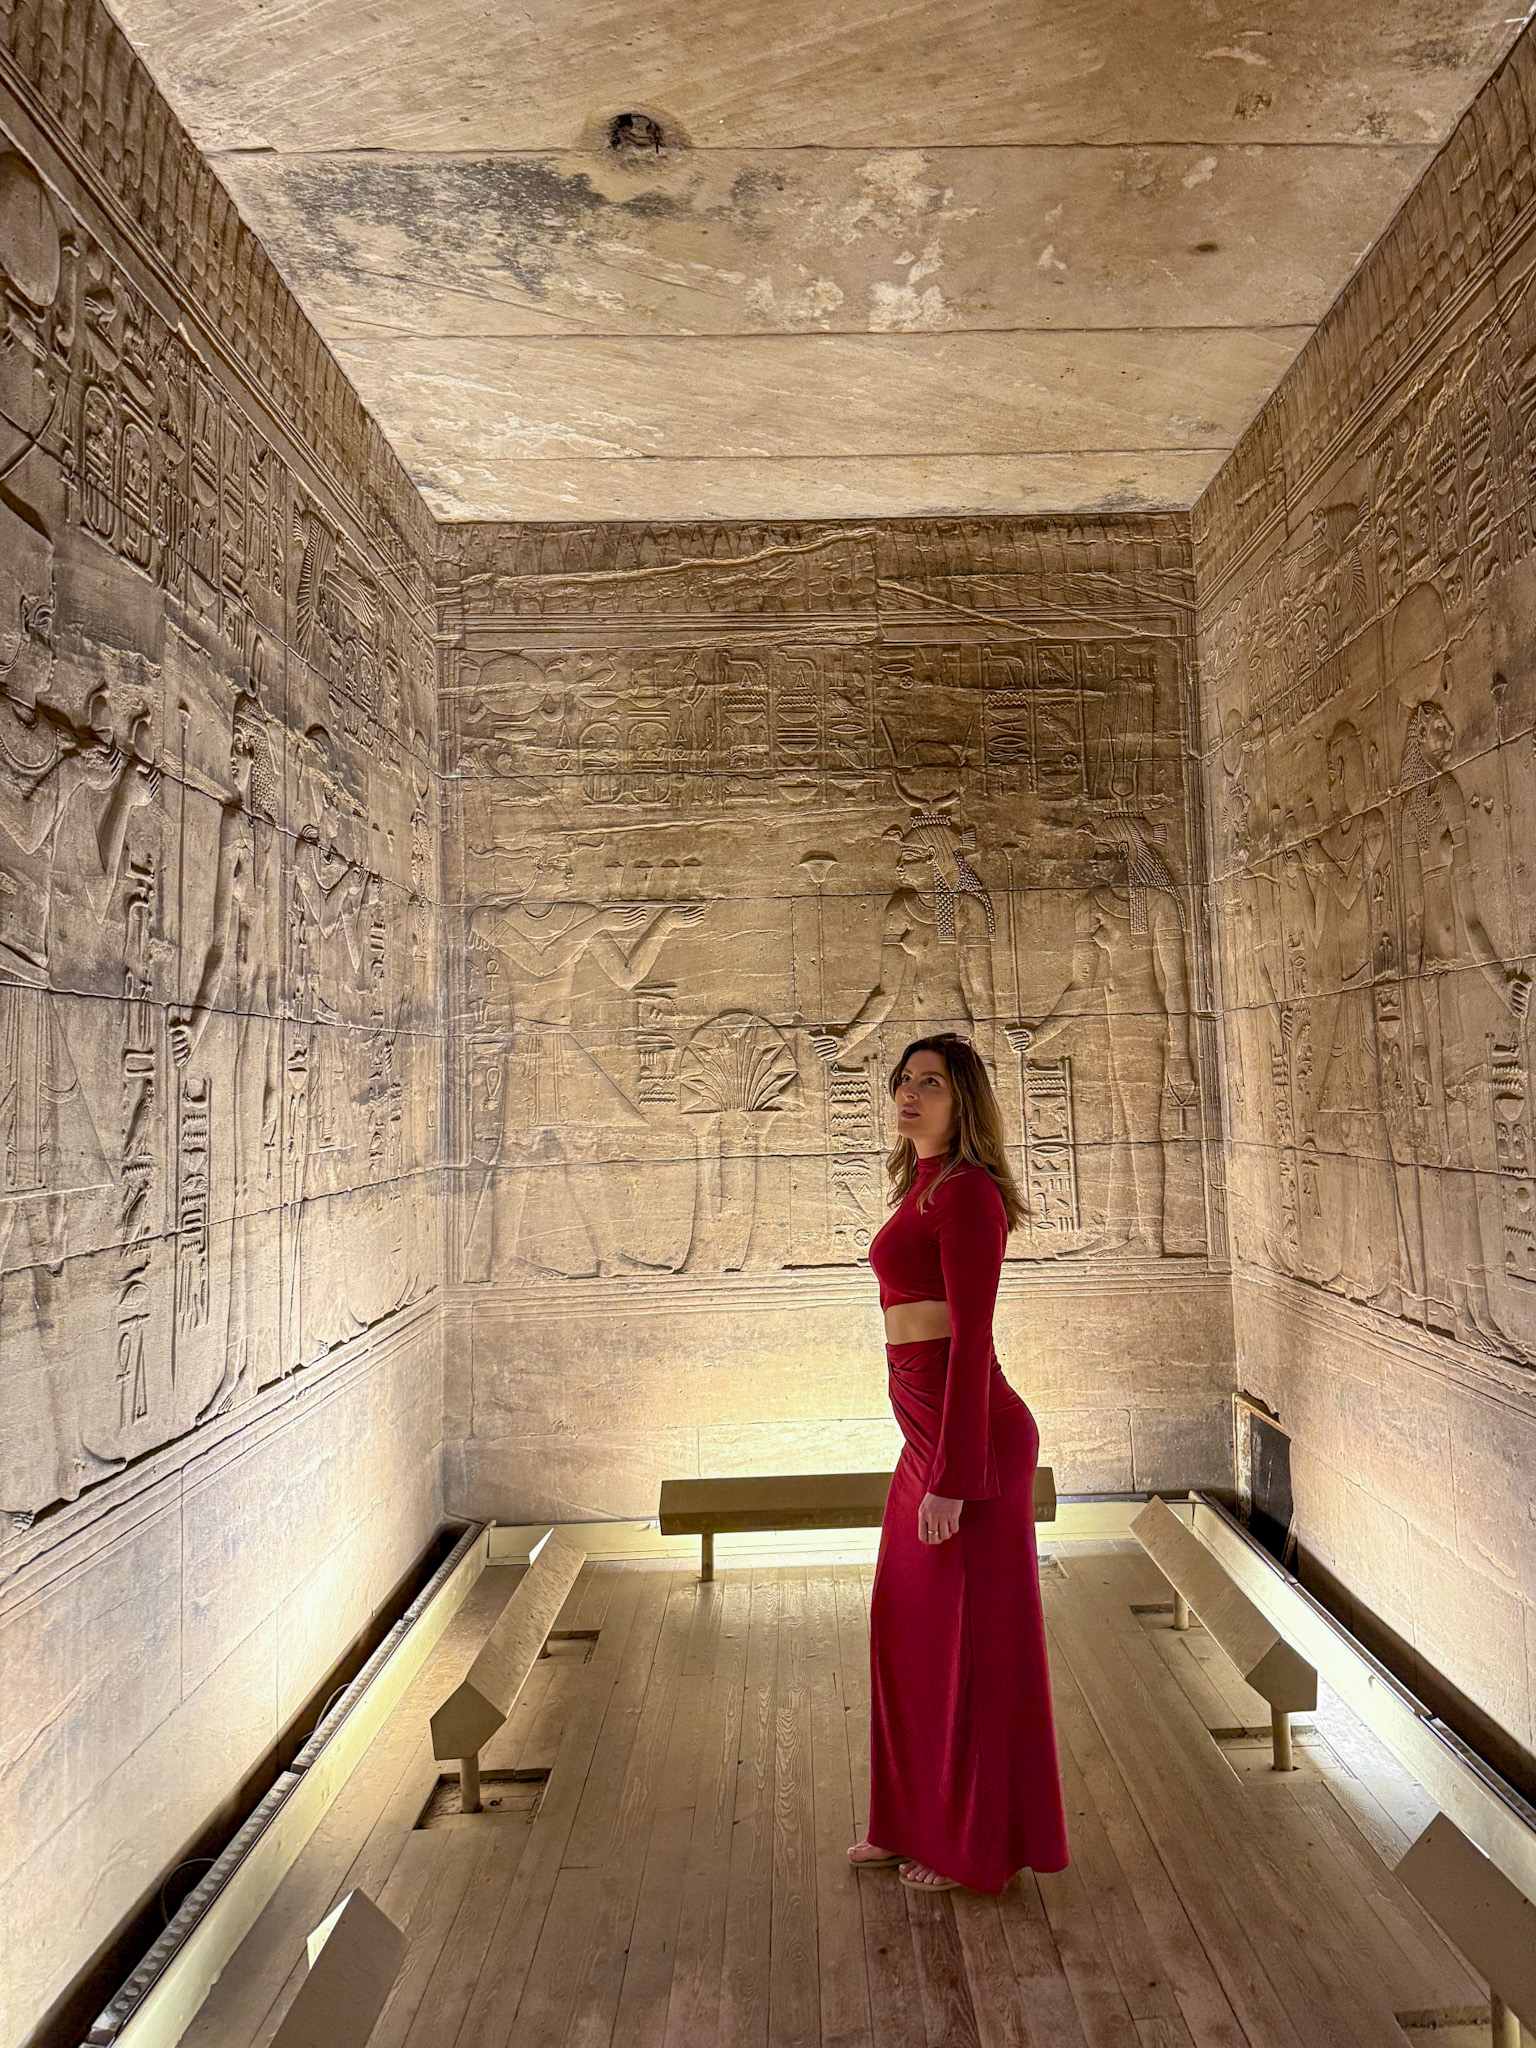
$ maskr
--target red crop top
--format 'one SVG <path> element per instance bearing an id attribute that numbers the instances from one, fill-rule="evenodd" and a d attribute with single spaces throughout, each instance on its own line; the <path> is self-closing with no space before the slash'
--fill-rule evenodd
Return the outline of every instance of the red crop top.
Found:
<path id="1" fill-rule="evenodd" d="M 940 1173 L 942 1157 L 919 1161 L 914 1185 L 870 1245 L 869 1259 L 879 1282 L 881 1308 L 919 1300 L 947 1300 L 951 1327 L 942 1426 L 928 1485 L 931 1492 L 951 1499 L 990 1498 L 1000 1492 L 991 1447 L 990 1413 L 994 1359 L 992 1323 L 1007 1235 L 1006 1215 L 1000 1190 L 985 1170 L 964 1164 L 948 1177 L 922 1211 L 918 1201 Z"/>

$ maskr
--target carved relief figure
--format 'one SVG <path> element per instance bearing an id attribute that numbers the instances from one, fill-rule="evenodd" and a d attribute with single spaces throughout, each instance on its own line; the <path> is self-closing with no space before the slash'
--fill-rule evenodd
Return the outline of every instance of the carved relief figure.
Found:
<path id="1" fill-rule="evenodd" d="M 922 1035 L 948 1029 L 975 1038 L 985 1057 L 994 1014 L 992 948 L 997 926 L 990 897 L 967 857 L 975 845 L 974 828 L 960 829 L 945 810 L 919 811 L 906 829 L 891 828 L 897 843 L 897 886 L 888 900 L 882 925 L 880 978 L 845 1027 L 813 1031 L 813 1048 L 825 1063 L 846 1069 L 859 1063 L 875 1046 L 880 1029 L 889 1021 L 896 1032 Z"/>
<path id="2" fill-rule="evenodd" d="M 1191 1049 L 1189 983 L 1184 924 L 1171 874 L 1138 823 L 1126 817 L 1108 819 L 1097 828 L 1092 856 L 1093 884 L 1076 909 L 1072 978 L 1039 1025 L 1009 1027 L 1008 1041 L 1033 1060 L 1057 1047 L 1070 1051 L 1088 1032 L 1100 1038 L 1106 1050 L 1111 1149 L 1104 1215 L 1108 1243 L 1136 1245 L 1161 1256 L 1165 1247 L 1165 1141 L 1171 1117 L 1193 1109 L 1198 1093 Z"/>
<path id="3" fill-rule="evenodd" d="M 197 1050 L 210 1020 L 218 1012 L 230 1012 L 235 1038 L 232 1117 L 234 1217 L 228 1311 L 221 1376 L 201 1412 L 214 1415 L 277 1374 L 277 1334 L 263 1304 L 260 1280 L 271 1270 L 272 1238 L 280 1196 L 281 1057 L 280 1053 L 281 883 L 277 836 L 279 789 L 265 718 L 254 695 L 241 692 L 234 703 L 229 769 L 232 789 L 220 809 L 210 930 L 200 965 L 183 935 L 183 975 L 193 989 L 190 1006 L 172 1013 L 169 1039 L 183 1088 L 208 1085 L 194 1073 Z"/>
<path id="4" fill-rule="evenodd" d="M 288 1055 L 286 1141 L 297 1244 L 288 1279 L 290 1327 L 300 1360 L 310 1360 L 356 1332 L 366 1320 L 353 1309 L 352 1289 L 365 1283 L 352 1270 L 341 1213 L 330 1199 L 364 1176 L 357 1155 L 356 1109 L 361 1087 L 352 1080 L 353 1036 L 341 1027 L 357 1020 L 365 954 L 364 920 L 380 883 L 348 844 L 363 819 L 363 809 L 345 785 L 339 746 L 325 726 L 314 725 L 305 734 L 301 779 L 308 816 L 294 843 L 289 921 L 290 979 L 296 1021 Z"/>
<path id="5" fill-rule="evenodd" d="M 1296 1107 L 1297 1123 L 1329 1192 L 1319 1205 L 1320 1228 L 1310 1230 L 1303 1211 L 1299 1248 L 1308 1276 L 1360 1300 L 1397 1308 L 1402 1261 L 1410 1238 L 1407 1218 L 1400 1214 L 1385 1107 L 1377 1024 L 1377 955 L 1373 909 L 1390 883 L 1389 824 L 1383 808 L 1368 804 L 1364 750 L 1356 725 L 1341 719 L 1329 734 L 1326 751 L 1328 822 L 1319 833 L 1286 855 L 1287 876 L 1296 895 L 1313 965 L 1309 1063 Z"/>
<path id="6" fill-rule="evenodd" d="M 75 1499 L 82 1486 L 117 1469 L 122 1461 L 101 1456 L 84 1444 L 80 1421 L 79 1358 L 70 1354 L 59 1325 L 62 1274 L 68 1250 L 69 1197 L 111 1186 L 113 1175 L 102 1133 L 118 1104 L 94 1105 L 71 1047 L 64 998 L 51 989 L 55 961 L 66 980 L 76 890 L 95 925 L 103 923 L 119 875 L 131 813 L 156 795 L 159 777 L 151 762 L 117 747 L 112 693 L 100 689 L 92 695 L 85 734 L 33 697 L 0 696 L 0 1139 L 0 1266 L 6 1299 L 0 1300 L 0 1347 L 35 1340 L 47 1389 L 44 1442 L 34 1447 L 28 1472 L 3 1471 L 12 1509 L 25 1513 L 58 1498 Z M 131 1118 L 124 1130 L 125 1155 L 135 1137 Z M 20 1288 L 29 1296 L 30 1316 L 15 1295 Z"/>
<path id="7" fill-rule="evenodd" d="M 505 1085 L 491 1091 L 503 1100 L 511 1154 L 527 1169 L 517 1177 L 514 1196 L 520 1215 L 531 1198 L 528 1228 L 510 1216 L 494 1230 L 497 1254 L 509 1254 L 536 1270 L 569 1276 L 630 1271 L 650 1263 L 623 1245 L 609 1212 L 602 1166 L 623 1133 L 647 1129 L 645 1118 L 582 1042 L 575 1028 L 577 970 L 589 960 L 614 988 L 632 992 L 648 977 L 672 933 L 698 925 L 705 911 L 701 902 L 599 902 L 582 895 L 570 853 L 553 845 L 534 857 L 529 885 L 513 897 L 482 901 L 467 914 L 470 934 L 494 947 L 506 963 L 513 1007 Z M 487 1173 L 479 1199 L 496 1200 L 494 1177 Z M 466 1234 L 484 1227 L 471 1213 Z"/>
<path id="8" fill-rule="evenodd" d="M 1533 981 L 1523 969 L 1505 966 L 1480 917 L 1464 793 L 1451 765 L 1456 732 L 1442 704 L 1430 699 L 1417 705 L 1409 716 L 1402 763 L 1401 852 L 1406 933 L 1414 1104 L 1426 1141 L 1425 1165 L 1436 1169 L 1423 1186 L 1427 1313 L 1432 1322 L 1449 1307 L 1455 1335 L 1483 1349 L 1512 1349 L 1490 1306 L 1479 1210 L 1473 1114 L 1487 1062 L 1484 1005 L 1466 969 L 1475 969 L 1507 1015 L 1525 1020 Z"/>

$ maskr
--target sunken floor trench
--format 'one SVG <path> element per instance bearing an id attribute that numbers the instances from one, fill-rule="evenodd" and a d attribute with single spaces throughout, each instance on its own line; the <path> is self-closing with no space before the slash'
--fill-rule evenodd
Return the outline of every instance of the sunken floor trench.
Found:
<path id="1" fill-rule="evenodd" d="M 522 1573 L 519 1566 L 488 1567 L 184 2036 L 189 2048 L 258 2048 L 272 2038 L 303 1977 L 304 1936 L 350 1888 L 363 1888 L 405 1933 L 410 1947 L 370 2048 L 859 2048 L 1421 2048 L 1461 2048 L 1487 2038 L 1487 1992 L 1394 1877 L 1391 1868 L 1435 1808 L 1381 1746 L 1330 1694 L 1298 1724 L 1294 1774 L 1270 1770 L 1267 1710 L 1198 1625 L 1176 1634 L 1165 1580 L 1135 1547 L 1112 1541 L 1042 1562 L 1073 1863 L 1061 1875 L 1016 1877 L 1001 1896 L 910 1894 L 890 1870 L 852 1872 L 843 1852 L 862 1829 L 867 1791 L 868 1562 L 724 1569 L 713 1584 L 669 1563 L 588 1563 L 570 1593 L 554 1641 L 483 1760 L 483 1813 L 459 1814 L 455 1781 L 431 1758 L 427 1715 L 467 1667 Z"/>

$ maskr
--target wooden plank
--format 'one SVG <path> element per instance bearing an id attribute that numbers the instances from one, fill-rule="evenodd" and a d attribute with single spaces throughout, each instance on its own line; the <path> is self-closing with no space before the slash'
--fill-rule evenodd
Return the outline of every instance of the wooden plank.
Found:
<path id="1" fill-rule="evenodd" d="M 1157 1744 L 1158 1768 L 1166 1793 L 1182 1792 L 1167 1809 L 1176 1826 L 1183 1820 L 1191 1847 L 1205 1838 L 1204 1860 L 1216 1872 L 1242 1928 L 1264 1928 L 1263 1958 L 1269 1984 L 1308 2039 L 1379 2040 L 1396 2048 L 1397 2034 L 1391 2012 L 1358 1983 L 1358 1974 L 1331 1952 L 1328 1927 L 1312 1924 L 1275 1847 L 1275 1824 L 1212 1744 L 1139 1629 L 1118 1638 L 1124 1664 L 1116 1666 L 1116 1682 L 1126 1684 L 1125 1665 L 1144 1683 L 1137 1723 Z M 1118 1560 L 1104 1559 L 1097 1573 L 1077 1575 L 1099 1598 L 1080 1615 L 1091 1630 L 1101 1624 L 1099 1601 L 1111 1612 L 1120 1608 Z M 1251 2028 L 1254 2018 L 1244 2011 L 1243 2024 Z"/>
<path id="2" fill-rule="evenodd" d="M 1046 1588 L 1047 1617 L 1062 1660 L 1077 1679 L 1105 1746 L 1126 1785 L 1149 1836 L 1249 2041 L 1261 2048 L 1315 2048 L 1315 2042 L 1297 2030 L 1267 1965 L 1272 1960 L 1283 1975 L 1285 1955 L 1277 1956 L 1266 1939 L 1263 1961 L 1255 1948 L 1268 1914 L 1251 1911 L 1248 1890 L 1232 1878 L 1232 1862 L 1240 1844 L 1212 1839 L 1195 1806 L 1193 1788 L 1144 1683 L 1126 1660 L 1124 1643 L 1107 1642 L 1094 1628 L 1094 1603 L 1080 1597 L 1092 1573 L 1076 1568 L 1066 1585 Z M 1236 1905 L 1228 1895 L 1229 1881 L 1238 1894 Z"/>
<path id="3" fill-rule="evenodd" d="M 1536 1812 L 1468 1753 L 1450 1732 L 1428 1718 L 1411 1695 L 1302 1588 L 1213 1505 L 1198 1497 L 1192 1507 L 1192 1529 L 1249 1597 L 1319 1670 L 1329 1687 L 1372 1730 L 1470 1840 L 1498 1865 L 1528 1898 L 1536 1901 Z"/>
<path id="4" fill-rule="evenodd" d="M 674 1596 L 680 1592 L 678 1573 L 636 1574 L 641 1588 L 625 1657 L 617 1669 L 574 1816 L 565 1831 L 558 1877 L 507 2040 L 508 2048 L 545 2048 L 562 2039 L 583 1983 L 582 1972 L 593 1952 L 593 1927 L 603 1907 L 612 1903 L 605 1896 L 601 1876 L 621 1834 L 626 1786 L 652 1672 L 663 1637 L 679 1634 Z"/>
<path id="5" fill-rule="evenodd" d="M 1037 1874 L 1038 1890 L 1053 1940 L 1077 2007 L 1084 2036 L 1092 2048 L 1136 2048 L 1135 2028 L 1112 1960 L 1107 1953 L 1077 1857 L 1075 1832 L 1072 1861 L 1062 1873 Z"/>
<path id="6" fill-rule="evenodd" d="M 768 2038 L 771 2048 L 816 2048 L 821 2036 L 810 1691 L 807 1669 L 807 1586 L 803 1568 L 783 1572 L 775 1676 L 772 1868 Z"/>
<path id="7" fill-rule="evenodd" d="M 547 1674 L 541 1697 L 535 1695 L 525 1718 L 521 1702 L 508 1724 L 488 1747 L 487 1756 L 519 1768 L 551 1768 L 559 1750 L 568 1718 L 586 1688 L 587 1661 L 581 1662 L 550 1658 L 543 1665 Z M 613 1590 L 623 1575 L 614 1571 L 593 1571 L 589 1564 L 562 1613 L 561 1626 L 602 1631 Z"/>
<path id="8" fill-rule="evenodd" d="M 456 1851 L 467 1867 L 467 1881 L 451 1925 L 405 2039 L 405 2048 L 437 2048 L 456 2039 L 472 1998 L 495 1924 L 529 1839 L 531 1830 L 520 1821 L 495 1822 L 477 1833 L 467 1856 L 461 1846 Z"/>
<path id="9" fill-rule="evenodd" d="M 951 1896 L 945 1893 L 923 1894 L 903 1886 L 916 1962 L 928 2048 L 980 2048 L 980 2038 L 966 1971 L 964 1953 L 956 1926 Z"/>
<path id="10" fill-rule="evenodd" d="M 700 1592 L 692 1573 L 672 1573 L 664 1619 L 649 1672 L 643 1704 L 604 1861 L 590 1886 L 592 1901 L 576 1982 L 578 1993 L 563 2037 L 567 2048 L 608 2048 L 630 1962 L 635 1960 L 634 1939 L 644 1871 L 657 1817 L 666 1797 L 666 1770 L 675 1736 L 688 1734 L 679 1694 L 683 1662 Z"/>
<path id="11" fill-rule="evenodd" d="M 733 2048 L 762 2048 L 768 2038 L 772 1888 L 776 1641 L 782 1606 L 781 1573 L 766 1570 L 753 1573 L 740 1758 L 737 1774 L 732 1852 L 728 1877 L 724 1955 L 719 2002 L 719 2039 Z"/>
<path id="12" fill-rule="evenodd" d="M 700 1588 L 700 1603 L 718 1612 L 715 1660 L 706 1719 L 707 1738 L 701 1759 L 685 1872 L 681 1883 L 674 1967 L 664 2035 L 665 2048 L 713 2048 L 717 2033 L 745 1677 L 751 1580 L 737 1572 L 721 1583 Z"/>
<path id="13" fill-rule="evenodd" d="M 307 1944 L 308 1972 L 299 1995 L 283 2020 L 275 2048 L 366 2048 L 377 2039 L 374 2028 L 406 1953 L 405 1935 L 364 1894 L 350 1893 L 310 1936 Z"/>
<path id="14" fill-rule="evenodd" d="M 978 1894 L 958 1893 L 952 1896 L 953 1915 L 961 1948 L 980 2048 L 1054 2048 L 1053 2042 L 1037 2029 L 1040 2015 L 1034 2015 L 1014 1973 L 995 1898 Z"/>
<path id="15" fill-rule="evenodd" d="M 891 1473 L 854 1473 L 666 1480 L 661 1485 L 658 1524 L 662 1537 L 712 1534 L 878 1527 L 883 1519 Z M 1058 1509 L 1053 1469 L 1038 1467 L 1034 1487 L 1034 1520 L 1052 1522 Z"/>
<path id="16" fill-rule="evenodd" d="M 646 1577 L 637 1573 L 620 1578 L 593 1661 L 585 1667 L 588 1684 L 565 1729 L 554 1767 L 523 1855 L 486 1940 L 485 1960 L 453 2048 L 505 2048 L 558 1883 L 561 1858 L 585 1787 L 611 1695 L 636 1624 Z"/>
<path id="17" fill-rule="evenodd" d="M 663 1536 L 781 1529 L 879 1526 L 892 1476 L 891 1472 L 665 1480 L 660 1489 L 659 1528 Z"/>
<path id="18" fill-rule="evenodd" d="M 1157 1957 L 1174 1990 L 1185 2023 L 1197 2048 L 1246 2048 L 1247 2040 L 1151 1839 L 1127 1787 L 1105 1745 L 1069 1663 L 1052 1645 L 1058 1735 L 1073 1757 L 1118 1866 L 1125 1873 Z"/>
<path id="19" fill-rule="evenodd" d="M 1177 2023 L 1179 2034 L 1185 2032 L 1178 1999 L 1161 1960 L 1157 1958 L 1134 1892 L 1116 1858 L 1094 1800 L 1069 1744 L 1061 1745 L 1061 1770 L 1072 1844 L 1072 1867 L 1063 1877 L 1042 1880 L 1041 1891 L 1050 1915 L 1052 1911 L 1052 1893 L 1058 1883 L 1076 1876 L 1097 1927 L 1104 1957 L 1130 2019 L 1158 2018 Z M 1067 1945 L 1057 1939 L 1070 1977 L 1077 1989 Z M 1121 2038 L 1117 2026 L 1105 2038 Z"/>
<path id="20" fill-rule="evenodd" d="M 1527 2025 L 1536 2029 L 1536 1907 L 1447 1816 L 1438 1815 L 1410 1849 L 1397 1870 L 1400 1882 L 1415 1896 L 1505 2003 Z"/>
<path id="21" fill-rule="evenodd" d="M 376 1901 L 404 1834 L 414 1823 L 436 1771 L 426 1751 L 424 1717 L 428 1705 L 471 1662 L 478 1639 L 515 1586 L 517 1574 L 501 1566 L 483 1573 L 360 1761 L 248 1935 L 229 1962 L 183 2038 L 186 2048 L 247 2048 L 265 2023 L 269 2035 L 302 1982 L 304 1937 L 350 1889 L 359 1889 Z M 361 1866 L 360 1851 L 379 1835 L 391 1843 L 388 1856 Z"/>
<path id="22" fill-rule="evenodd" d="M 1340 1968 L 1291 1890 L 1288 1879 L 1253 1824 L 1253 1805 L 1140 1632 L 1110 1638 L 1091 1600 L 1075 1609 L 1072 1624 L 1089 1655 L 1118 1652 L 1112 1681 L 1100 1673 L 1097 1692 L 1069 1647 L 1087 1697 L 1136 1703 L 1134 1712 L 1100 1716 L 1100 1725 L 1147 1818 L 1156 1811 L 1161 1829 L 1153 1831 L 1166 1862 L 1176 1841 L 1183 1848 L 1187 1865 L 1203 1863 L 1217 1879 L 1240 1928 L 1262 1929 L 1268 1983 L 1310 2048 L 1327 2041 L 1354 2048 L 1373 2041 L 1385 2048 L 1401 2048 L 1394 2017 L 1362 1993 L 1352 1971 Z M 1152 1742 L 1157 1759 L 1149 1772 L 1143 1763 L 1134 1779 L 1125 1764 Z M 1074 1573 L 1074 1582 L 1094 1590 L 1095 1573 Z M 1113 1584 L 1112 1569 L 1098 1575 L 1099 1585 Z M 1252 2021 L 1233 2001 L 1246 2028 Z"/>
<path id="23" fill-rule="evenodd" d="M 403 1931 L 407 1944 L 405 1959 L 375 2030 L 368 2038 L 368 2048 L 400 2048 L 417 2012 L 472 1873 L 473 1859 L 461 1851 L 446 1829 L 415 1830 L 407 1835 L 378 1903 Z"/>
<path id="24" fill-rule="evenodd" d="M 926 2048 L 927 2040 L 917 1959 L 904 1891 L 892 1869 L 856 1871 L 872 2032 L 880 2048 Z M 872 1571 L 852 1565 L 836 1572 L 840 1669 L 847 1710 L 845 1715 L 854 1816 L 853 1840 L 863 1839 L 867 1829 L 869 1777 L 869 1670 L 868 1615 Z"/>
<path id="25" fill-rule="evenodd" d="M 665 2039 L 677 1960 L 684 1887 L 701 1770 L 711 1732 L 709 1722 L 722 1604 L 714 1588 L 688 1581 L 693 1611 L 676 1691 L 671 1730 L 644 1861 L 610 2048 L 660 2048 Z"/>
<path id="26" fill-rule="evenodd" d="M 1023 2004 L 1040 2048 L 1087 2048 L 1081 2017 L 1049 1924 L 1034 1874 L 1026 1872 L 1012 1881 L 997 1902 L 998 1917 Z"/>
<path id="27" fill-rule="evenodd" d="M 1369 1941 L 1382 1957 L 1398 2010 L 1440 2009 L 1477 2003 L 1483 1988 L 1446 1937 L 1392 1870 L 1382 1863 L 1327 1785 L 1298 1778 L 1290 1788 L 1295 1807 L 1305 1818 L 1305 1833 L 1326 1856 L 1329 1886 L 1340 1912 L 1360 1920 L 1362 1941 Z"/>
<path id="28" fill-rule="evenodd" d="M 808 1610 L 807 1665 L 810 1687 L 812 1798 L 815 1840 L 816 1939 L 819 1956 L 820 2034 L 822 2048 L 874 2048 L 858 1877 L 847 1862 L 847 1849 L 856 1839 L 847 1727 L 848 1711 L 840 1660 L 836 1581 L 833 1573 L 817 1571 L 807 1574 Z"/>
<path id="29" fill-rule="evenodd" d="M 152 2044 L 182 2040 L 212 1989 L 282 1883 L 384 1723 L 417 1676 L 485 1568 L 489 1547 L 482 1527 L 432 1592 L 431 1596 L 267 1826 L 254 1842 L 118 2033 L 115 2048 L 152 2048 Z"/>

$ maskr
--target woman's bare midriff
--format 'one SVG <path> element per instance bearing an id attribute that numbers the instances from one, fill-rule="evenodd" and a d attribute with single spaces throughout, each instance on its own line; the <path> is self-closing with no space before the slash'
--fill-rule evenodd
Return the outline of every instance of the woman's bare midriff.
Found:
<path id="1" fill-rule="evenodd" d="M 951 1333 L 948 1301 L 939 1299 L 917 1301 L 892 1305 L 884 1310 L 886 1342 L 892 1346 L 946 1339 Z"/>

